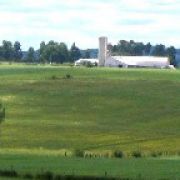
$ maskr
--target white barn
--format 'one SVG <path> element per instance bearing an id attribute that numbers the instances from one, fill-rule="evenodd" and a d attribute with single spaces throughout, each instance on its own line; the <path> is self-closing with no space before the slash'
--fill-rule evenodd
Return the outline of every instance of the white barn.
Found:
<path id="1" fill-rule="evenodd" d="M 131 67 L 144 67 L 161 68 L 166 68 L 170 65 L 169 61 L 167 57 L 161 57 L 143 56 L 111 56 L 107 58 L 105 62 L 105 66 L 110 67 L 122 67 L 126 68 Z"/>

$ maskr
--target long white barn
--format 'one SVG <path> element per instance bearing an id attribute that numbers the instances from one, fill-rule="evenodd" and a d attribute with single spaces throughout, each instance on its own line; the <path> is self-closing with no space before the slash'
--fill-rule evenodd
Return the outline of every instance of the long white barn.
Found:
<path id="1" fill-rule="evenodd" d="M 99 55 L 98 59 L 81 59 L 75 62 L 75 65 L 80 65 L 87 61 L 92 63 L 93 64 L 96 62 L 99 66 L 114 67 L 122 67 L 126 68 L 131 67 L 141 67 L 160 68 L 173 68 L 170 64 L 168 57 L 162 57 L 144 56 L 111 56 L 108 51 L 107 46 L 108 48 L 108 41 L 107 37 L 100 37 L 99 40 Z"/>
<path id="2" fill-rule="evenodd" d="M 126 68 L 131 67 L 144 67 L 161 68 L 165 68 L 169 66 L 169 61 L 167 57 L 161 57 L 143 56 L 111 56 L 107 58 L 105 62 L 105 66 L 112 67 L 122 67 Z"/>

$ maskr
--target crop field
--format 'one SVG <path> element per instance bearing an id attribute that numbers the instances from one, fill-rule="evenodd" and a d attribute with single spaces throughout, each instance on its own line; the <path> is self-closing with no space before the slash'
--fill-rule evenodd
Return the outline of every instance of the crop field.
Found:
<path id="1" fill-rule="evenodd" d="M 6 119 L 0 126 L 0 169 L 9 168 L 12 166 L 20 172 L 42 170 L 50 170 L 56 173 L 76 173 L 79 175 L 104 175 L 105 170 L 111 176 L 119 176 L 135 178 L 140 174 L 147 179 L 163 178 L 176 179 L 180 178 L 180 160 L 179 156 L 180 152 L 180 70 L 174 70 L 140 69 L 96 68 L 88 68 L 61 66 L 26 65 L 20 64 L 8 65 L 0 64 L 0 100 L 6 109 Z M 88 158 L 82 158 L 74 157 L 73 154 L 77 149 L 88 155 Z M 125 157 L 123 159 L 111 158 L 116 150 L 122 151 Z M 143 158 L 135 159 L 131 155 L 136 151 L 140 152 Z M 160 156 L 156 158 L 152 158 L 153 154 Z M 90 153 L 94 158 L 89 158 Z"/>

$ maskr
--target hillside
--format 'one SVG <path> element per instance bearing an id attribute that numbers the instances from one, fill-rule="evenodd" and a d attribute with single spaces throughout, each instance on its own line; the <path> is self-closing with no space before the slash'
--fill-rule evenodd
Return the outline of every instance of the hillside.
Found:
<path id="1" fill-rule="evenodd" d="M 138 150 L 146 154 L 157 151 L 162 153 L 175 154 L 179 153 L 180 141 L 180 123 L 179 119 L 180 113 L 179 109 L 180 105 L 180 98 L 179 94 L 180 84 L 180 71 L 160 70 L 124 69 L 109 69 L 99 68 L 95 69 L 79 68 L 36 66 L 2 66 L 0 68 L 0 97 L 6 108 L 6 119 L 1 128 L 1 148 L 20 149 L 39 149 L 39 148 L 56 150 L 65 149 L 72 151 L 76 149 L 102 153 L 119 149 L 128 154 L 133 151 Z M 64 78 L 68 73 L 73 77 L 69 79 Z"/>

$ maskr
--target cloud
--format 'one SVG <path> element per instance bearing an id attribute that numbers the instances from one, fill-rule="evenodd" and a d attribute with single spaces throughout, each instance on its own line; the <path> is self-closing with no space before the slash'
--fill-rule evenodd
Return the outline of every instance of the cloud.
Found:
<path id="1" fill-rule="evenodd" d="M 180 11 L 179 13 L 180 4 L 179 0 L 166 0 L 162 1 L 158 0 L 98 0 L 69 0 L 65 1 L 61 0 L 40 0 L 36 1 L 28 0 L 18 0 L 14 1 L 10 0 L 5 0 L 0 2 L 0 40 L 6 39 L 13 41 L 17 40 L 21 41 L 23 49 L 27 49 L 29 46 L 33 46 L 37 49 L 42 40 L 48 41 L 52 39 L 59 41 L 66 42 L 70 46 L 75 41 L 80 48 L 91 48 L 98 47 L 97 38 L 102 35 L 107 35 L 112 43 L 117 43 L 118 40 L 123 39 L 132 39 L 139 41 L 157 43 L 162 43 L 175 45 L 176 47 L 180 47 L 180 43 L 178 40 L 178 34 L 180 31 L 180 26 L 178 20 L 180 17 Z"/>

